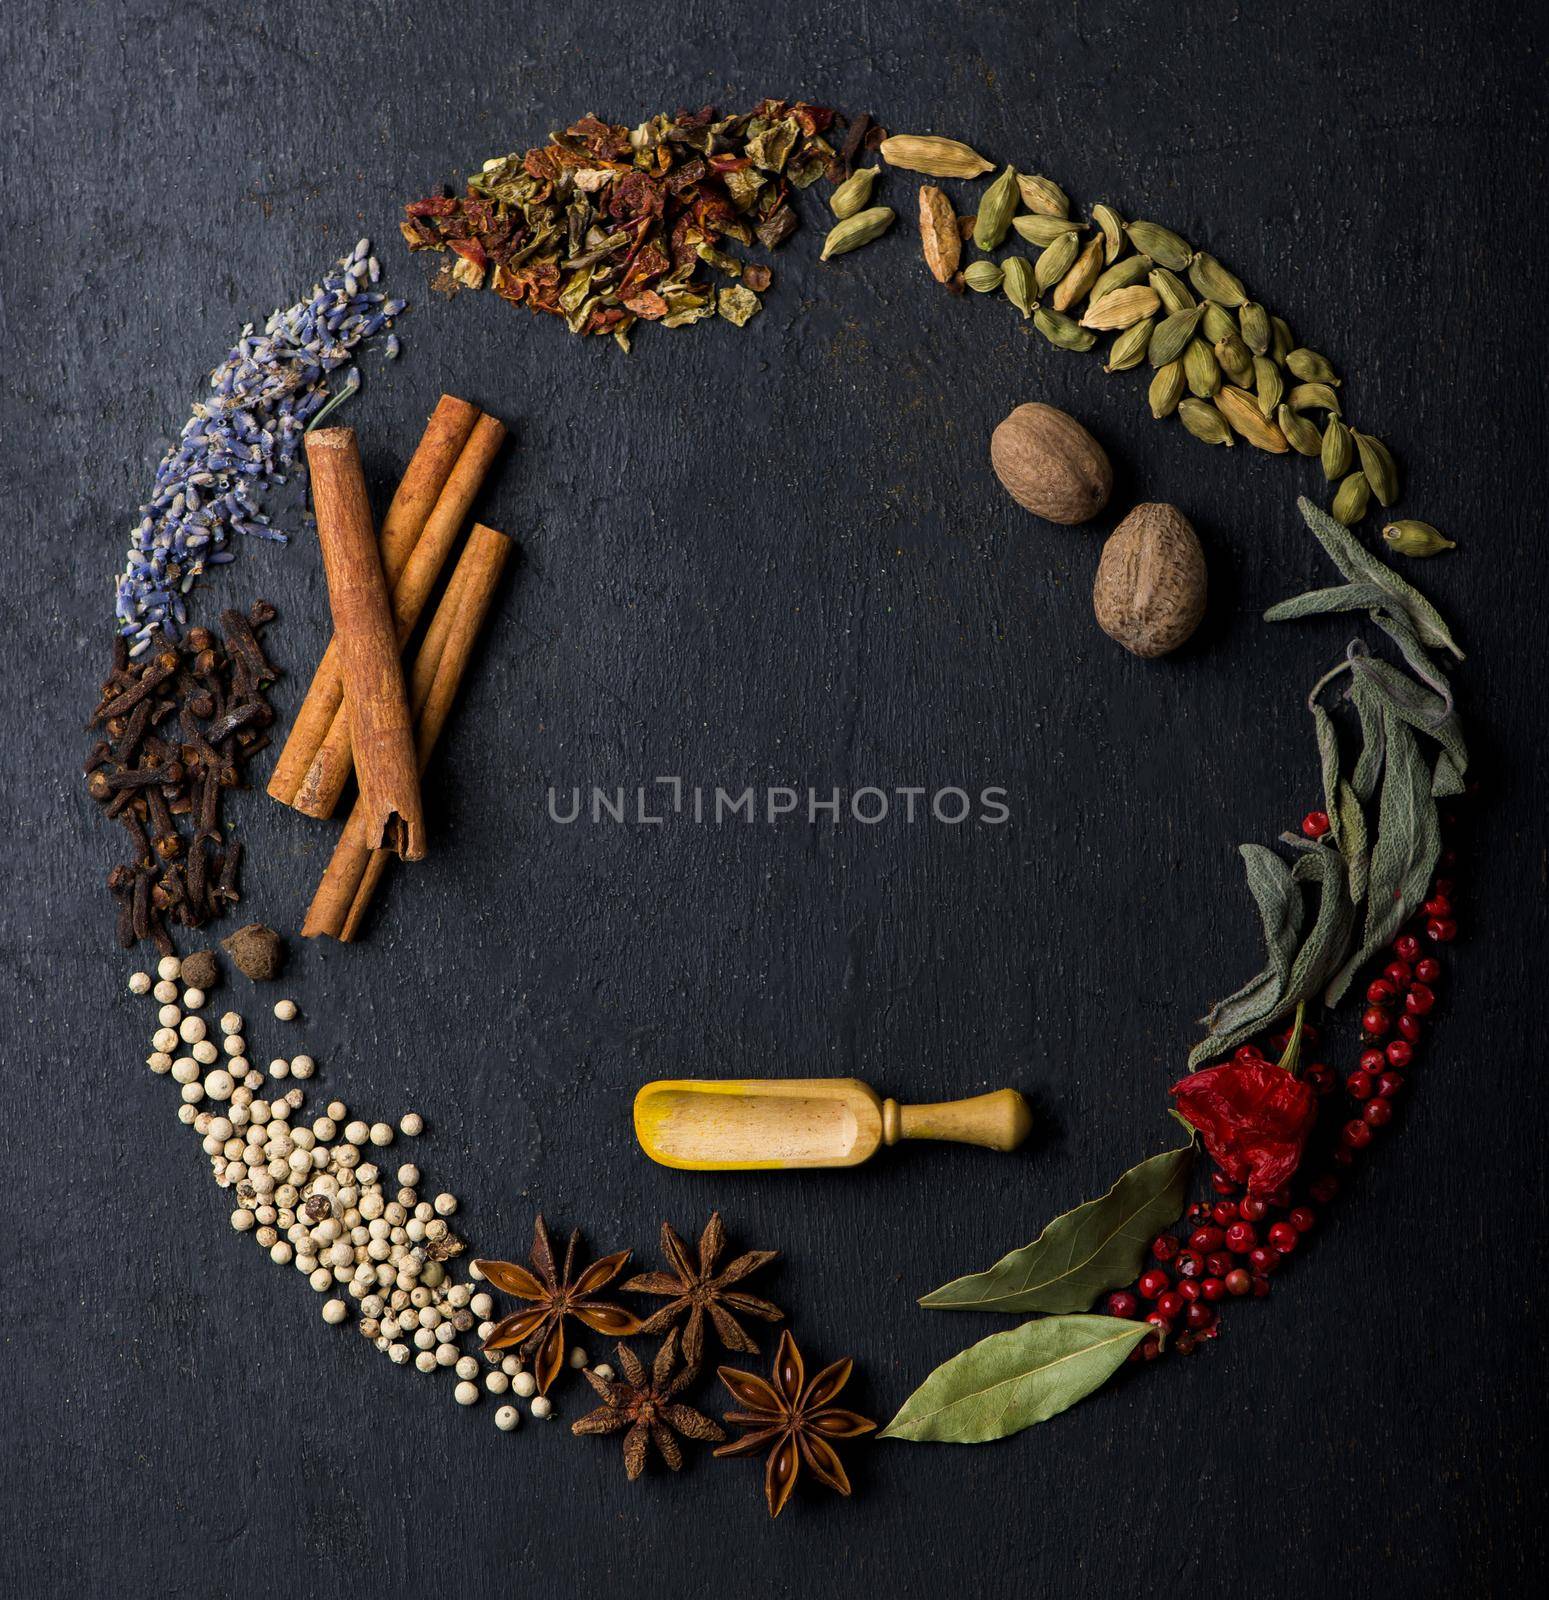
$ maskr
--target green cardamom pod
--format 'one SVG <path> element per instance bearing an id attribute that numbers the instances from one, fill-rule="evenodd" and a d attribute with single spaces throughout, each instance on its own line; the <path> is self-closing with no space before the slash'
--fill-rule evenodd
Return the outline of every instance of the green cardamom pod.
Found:
<path id="1" fill-rule="evenodd" d="M 1187 383 L 1191 394 L 1201 400 L 1209 400 L 1219 389 L 1223 380 L 1221 370 L 1212 350 L 1202 339 L 1195 337 L 1186 347 L 1183 358 Z"/>
<path id="2" fill-rule="evenodd" d="M 1110 347 L 1109 357 L 1104 366 L 1104 371 L 1109 373 L 1131 369 L 1139 365 L 1145 358 L 1155 324 L 1153 317 L 1147 317 L 1122 331 Z"/>
<path id="3" fill-rule="evenodd" d="M 1201 296 L 1227 308 L 1240 307 L 1247 299 L 1246 291 L 1240 280 L 1210 255 L 1202 252 L 1195 256 L 1188 269 L 1190 282 Z"/>
<path id="4" fill-rule="evenodd" d="M 1004 275 L 1001 266 L 991 260 L 975 260 L 963 271 L 964 283 L 969 289 L 982 294 L 993 293 L 1001 287 Z"/>
<path id="5" fill-rule="evenodd" d="M 1262 305 L 1249 301 L 1239 308 L 1239 327 L 1244 342 L 1256 356 L 1268 356 L 1272 344 L 1273 334 L 1268 313 Z"/>
<path id="6" fill-rule="evenodd" d="M 1455 541 L 1446 538 L 1433 526 L 1417 519 L 1404 519 L 1386 525 L 1382 531 L 1383 538 L 1397 553 L 1411 557 L 1428 557 L 1456 547 Z"/>
<path id="7" fill-rule="evenodd" d="M 1118 257 L 1124 245 L 1123 222 L 1116 210 L 1104 203 L 1099 203 L 1092 208 L 1092 218 L 1101 231 L 1105 248 L 1105 265 L 1111 265 Z"/>
<path id="8" fill-rule="evenodd" d="M 1075 263 L 1081 248 L 1079 237 L 1074 232 L 1062 236 L 1040 253 L 1033 269 L 1038 292 L 1045 292 L 1059 282 Z"/>
<path id="9" fill-rule="evenodd" d="M 1149 360 L 1154 368 L 1171 363 L 1181 357 L 1195 333 L 1203 314 L 1202 308 L 1195 307 L 1174 311 L 1163 319 L 1157 328 L 1149 348 Z"/>
<path id="10" fill-rule="evenodd" d="M 1134 255 L 1122 259 L 1105 270 L 1094 283 L 1090 292 L 1090 300 L 1095 303 L 1107 294 L 1121 288 L 1135 286 L 1147 278 L 1149 263 L 1144 256 Z"/>
<path id="11" fill-rule="evenodd" d="M 1085 224 L 1070 219 L 1050 217 L 1034 213 L 1013 217 L 1012 226 L 1020 237 L 1030 243 L 1044 249 L 1061 237 L 1085 228 Z"/>
<path id="12" fill-rule="evenodd" d="M 1184 426 L 1193 436 L 1208 444 L 1234 446 L 1234 440 L 1231 428 L 1218 410 L 1203 399 L 1188 397 L 1179 400 L 1178 415 Z"/>
<path id="13" fill-rule="evenodd" d="M 1286 401 L 1294 410 L 1301 411 L 1312 409 L 1326 410 L 1337 416 L 1342 412 L 1337 397 L 1329 386 L 1320 382 L 1304 382 L 1292 387 Z"/>
<path id="14" fill-rule="evenodd" d="M 968 146 L 956 140 L 934 136 L 895 135 L 883 140 L 878 151 L 889 165 L 937 177 L 974 178 L 992 169 L 993 165 Z"/>
<path id="15" fill-rule="evenodd" d="M 973 233 L 974 244 L 982 251 L 992 251 L 1002 244 L 1018 205 L 1019 193 L 1015 169 L 1008 165 L 1000 176 L 991 183 L 982 196 Z"/>
<path id="16" fill-rule="evenodd" d="M 1003 280 L 1002 287 L 1007 297 L 1025 319 L 1029 316 L 1036 299 L 1033 268 L 1025 258 L 1018 256 L 1009 256 L 1002 261 Z"/>
<path id="17" fill-rule="evenodd" d="M 1382 441 L 1372 436 L 1351 430 L 1363 473 L 1369 481 L 1374 495 L 1383 507 L 1391 506 L 1398 497 L 1398 471 L 1395 459 Z"/>
<path id="18" fill-rule="evenodd" d="M 1166 312 L 1174 313 L 1193 309 L 1197 302 L 1188 288 L 1176 274 L 1165 268 L 1155 268 L 1148 274 L 1147 281 L 1157 293 Z"/>
<path id="19" fill-rule="evenodd" d="M 1331 510 L 1334 519 L 1347 527 L 1359 522 L 1367 513 L 1371 495 L 1371 488 L 1363 471 L 1353 471 L 1342 481 L 1335 495 Z"/>
<path id="20" fill-rule="evenodd" d="M 1236 324 L 1227 312 L 1220 306 L 1212 302 L 1206 301 L 1202 332 L 1207 342 L 1213 346 L 1224 338 L 1237 335 Z"/>
<path id="21" fill-rule="evenodd" d="M 1330 415 L 1323 433 L 1320 448 L 1321 465 L 1327 482 L 1334 482 L 1343 478 L 1351 469 L 1354 459 L 1354 445 L 1349 431 L 1336 415 Z"/>
<path id="22" fill-rule="evenodd" d="M 1051 344 L 1061 349 L 1080 352 L 1089 351 L 1095 344 L 1097 335 L 1090 330 L 1082 328 L 1076 320 L 1062 313 L 1039 307 L 1033 313 L 1034 326 Z"/>
<path id="23" fill-rule="evenodd" d="M 829 202 L 832 213 L 838 220 L 846 220 L 865 208 L 869 205 L 872 190 L 881 169 L 873 168 L 859 168 L 835 188 Z"/>
<path id="24" fill-rule="evenodd" d="M 1031 175 L 1017 176 L 1016 181 L 1022 202 L 1030 211 L 1060 218 L 1068 217 L 1070 208 L 1069 199 L 1059 185 L 1044 177 Z"/>
<path id="25" fill-rule="evenodd" d="M 1272 343 L 1270 353 L 1273 359 L 1283 366 L 1286 362 L 1290 352 L 1296 347 L 1293 333 L 1288 323 L 1282 317 L 1271 315 Z"/>
<path id="26" fill-rule="evenodd" d="M 1285 392 L 1283 377 L 1277 364 L 1267 356 L 1260 354 L 1253 357 L 1254 387 L 1261 413 L 1266 420 L 1275 418 Z"/>
<path id="27" fill-rule="evenodd" d="M 1305 382 L 1319 382 L 1338 387 L 1340 382 L 1331 364 L 1318 352 L 1305 348 L 1298 348 L 1290 351 L 1285 359 L 1285 364 L 1295 377 Z"/>
<path id="28" fill-rule="evenodd" d="M 821 261 L 853 250 L 873 241 L 888 229 L 895 219 L 896 213 L 887 206 L 878 206 L 863 210 L 839 222 L 827 235 L 820 256 Z"/>
<path id="29" fill-rule="evenodd" d="M 1186 389 L 1182 360 L 1174 360 L 1158 368 L 1154 374 L 1149 387 L 1148 398 L 1152 416 L 1159 420 L 1175 413 Z"/>
<path id="30" fill-rule="evenodd" d="M 1321 436 L 1315 425 L 1283 403 L 1278 407 L 1277 421 L 1281 431 L 1294 450 L 1304 456 L 1315 457 L 1319 455 L 1321 446 Z"/>
<path id="31" fill-rule="evenodd" d="M 1245 385 L 1253 381 L 1252 357 L 1246 346 L 1233 330 L 1215 343 L 1214 352 L 1217 361 L 1223 370 L 1236 384 Z"/>
<path id="32" fill-rule="evenodd" d="M 1156 264 L 1177 272 L 1188 270 L 1193 256 L 1192 247 L 1176 233 L 1154 222 L 1137 221 L 1128 225 L 1125 231 L 1136 249 Z"/>

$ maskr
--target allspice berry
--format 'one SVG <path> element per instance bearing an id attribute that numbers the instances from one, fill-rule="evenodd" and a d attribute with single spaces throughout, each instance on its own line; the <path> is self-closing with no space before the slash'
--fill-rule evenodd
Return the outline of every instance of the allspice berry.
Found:
<path id="1" fill-rule="evenodd" d="M 1174 651 L 1195 631 L 1205 611 L 1207 576 L 1203 552 L 1192 526 L 1175 507 L 1160 503 L 1147 503 L 1133 508 L 1106 542 L 1100 559 L 1093 595 L 1095 613 L 1102 629 L 1138 657 L 1153 658 Z"/>
<path id="2" fill-rule="evenodd" d="M 1078 421 L 1058 409 L 1038 403 L 1025 403 L 1015 408 L 993 431 L 990 450 L 992 465 L 1004 488 L 1025 508 L 1048 521 L 1066 525 L 1083 523 L 1105 507 L 1112 490 L 1112 467 L 1102 447 Z"/>
<path id="3" fill-rule="evenodd" d="M 264 925 L 255 923 L 243 927 L 222 941 L 222 945 L 238 968 L 247 976 L 257 981 L 267 981 L 276 977 L 283 968 L 285 952 L 284 942 L 275 931 Z"/>
<path id="4" fill-rule="evenodd" d="M 181 958 L 181 974 L 183 982 L 189 986 L 207 992 L 215 987 L 219 980 L 220 969 L 218 960 L 213 950 L 205 949 Z"/>

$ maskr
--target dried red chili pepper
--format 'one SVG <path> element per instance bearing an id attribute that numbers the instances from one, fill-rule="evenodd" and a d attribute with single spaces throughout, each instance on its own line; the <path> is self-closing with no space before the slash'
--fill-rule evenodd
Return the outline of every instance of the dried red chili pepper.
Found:
<path id="1" fill-rule="evenodd" d="M 1233 1061 L 1195 1072 L 1174 1085 L 1171 1091 L 1181 1115 L 1199 1134 L 1211 1158 L 1234 1182 L 1245 1185 L 1251 1194 L 1262 1194 L 1279 1188 L 1294 1175 L 1316 1118 L 1316 1097 L 1312 1088 L 1283 1066 L 1262 1059 Z"/>

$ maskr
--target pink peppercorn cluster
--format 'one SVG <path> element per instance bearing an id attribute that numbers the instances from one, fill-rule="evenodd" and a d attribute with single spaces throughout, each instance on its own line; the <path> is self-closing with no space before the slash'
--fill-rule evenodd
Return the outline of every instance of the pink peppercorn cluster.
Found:
<path id="1" fill-rule="evenodd" d="M 1300 1178 L 1266 1195 L 1249 1194 L 1217 1168 L 1209 1179 L 1214 1198 L 1188 1207 L 1186 1233 L 1164 1232 L 1151 1242 L 1152 1263 L 1133 1287 L 1109 1294 L 1104 1309 L 1124 1320 L 1141 1316 L 1159 1330 L 1130 1353 L 1132 1362 L 1156 1359 L 1166 1337 L 1170 1348 L 1184 1355 L 1220 1332 L 1219 1304 L 1228 1298 L 1267 1297 L 1272 1274 L 1298 1249 L 1340 1189 L 1340 1175 L 1331 1169 L 1305 1182 Z M 1420 914 L 1390 944 L 1387 963 L 1366 989 L 1359 1063 L 1342 1084 L 1353 1114 L 1340 1125 L 1326 1154 L 1330 1167 L 1347 1169 L 1393 1119 L 1395 1102 L 1402 1092 L 1442 977 L 1441 950 L 1458 935 L 1453 903 L 1455 852 L 1447 849 Z M 1340 1086 L 1334 1070 L 1319 1060 L 1300 1068 L 1300 1077 L 1326 1102 Z M 1267 1040 L 1271 1055 L 1250 1043 L 1234 1052 L 1234 1061 L 1275 1061 L 1289 1041 L 1288 1031 Z M 1303 834 L 1317 839 L 1329 830 L 1328 816 L 1315 810 L 1302 821 Z M 1310 1024 L 1302 1029 L 1302 1048 L 1315 1051 L 1320 1033 Z M 1320 1127 L 1328 1129 L 1329 1118 L 1320 1115 Z"/>

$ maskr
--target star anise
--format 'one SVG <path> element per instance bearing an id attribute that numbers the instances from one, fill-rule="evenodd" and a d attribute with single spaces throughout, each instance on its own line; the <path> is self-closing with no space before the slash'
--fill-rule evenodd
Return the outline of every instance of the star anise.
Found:
<path id="1" fill-rule="evenodd" d="M 605 1403 L 571 1425 L 573 1434 L 609 1434 L 628 1428 L 622 1447 L 627 1477 L 632 1481 L 642 1474 L 652 1442 L 668 1467 L 677 1472 L 684 1463 L 677 1437 L 712 1442 L 727 1438 L 720 1426 L 676 1398 L 695 1379 L 698 1370 L 692 1363 L 674 1373 L 678 1352 L 677 1330 L 673 1328 L 658 1351 L 649 1374 L 635 1353 L 623 1343 L 616 1349 L 624 1379 L 605 1379 L 589 1369 L 584 1375 Z"/>
<path id="2" fill-rule="evenodd" d="M 716 1448 L 715 1456 L 748 1455 L 771 1446 L 766 1464 L 765 1490 L 771 1516 L 776 1518 L 788 1502 L 803 1466 L 827 1486 L 848 1497 L 851 1484 L 830 1440 L 854 1438 L 873 1431 L 877 1423 L 831 1404 L 850 1377 L 853 1363 L 847 1358 L 825 1367 L 810 1382 L 806 1381 L 803 1360 L 789 1330 L 783 1331 L 775 1357 L 771 1383 L 753 1374 L 722 1366 L 718 1375 L 745 1410 L 725 1414 L 725 1421 L 745 1430 L 740 1438 Z"/>
<path id="3" fill-rule="evenodd" d="M 602 1257 L 576 1275 L 575 1259 L 580 1239 L 579 1229 L 569 1236 L 562 1270 L 556 1271 L 552 1247 L 542 1214 L 536 1218 L 530 1259 L 535 1272 L 509 1261 L 479 1260 L 475 1264 L 492 1285 L 506 1293 L 535 1303 L 531 1309 L 512 1313 L 496 1323 L 482 1347 L 488 1352 L 518 1346 L 532 1361 L 539 1392 L 546 1392 L 563 1368 L 565 1356 L 564 1322 L 568 1316 L 603 1334 L 618 1338 L 640 1332 L 639 1320 L 619 1305 L 595 1298 L 596 1292 L 612 1281 L 627 1263 L 629 1250 Z"/>
<path id="4" fill-rule="evenodd" d="M 668 1222 L 662 1224 L 661 1249 L 672 1271 L 640 1274 L 622 1285 L 623 1291 L 669 1297 L 669 1302 L 643 1321 L 642 1331 L 653 1335 L 687 1317 L 681 1340 L 688 1365 L 697 1367 L 703 1359 L 705 1320 L 709 1319 L 723 1347 L 732 1350 L 757 1354 L 759 1347 L 732 1313 L 778 1322 L 784 1316 L 780 1308 L 769 1301 L 737 1291 L 731 1287 L 774 1260 L 778 1252 L 763 1250 L 746 1252 L 717 1272 L 716 1265 L 725 1248 L 725 1232 L 719 1212 L 714 1212 L 699 1239 L 697 1268 L 692 1264 L 687 1247 Z"/>

